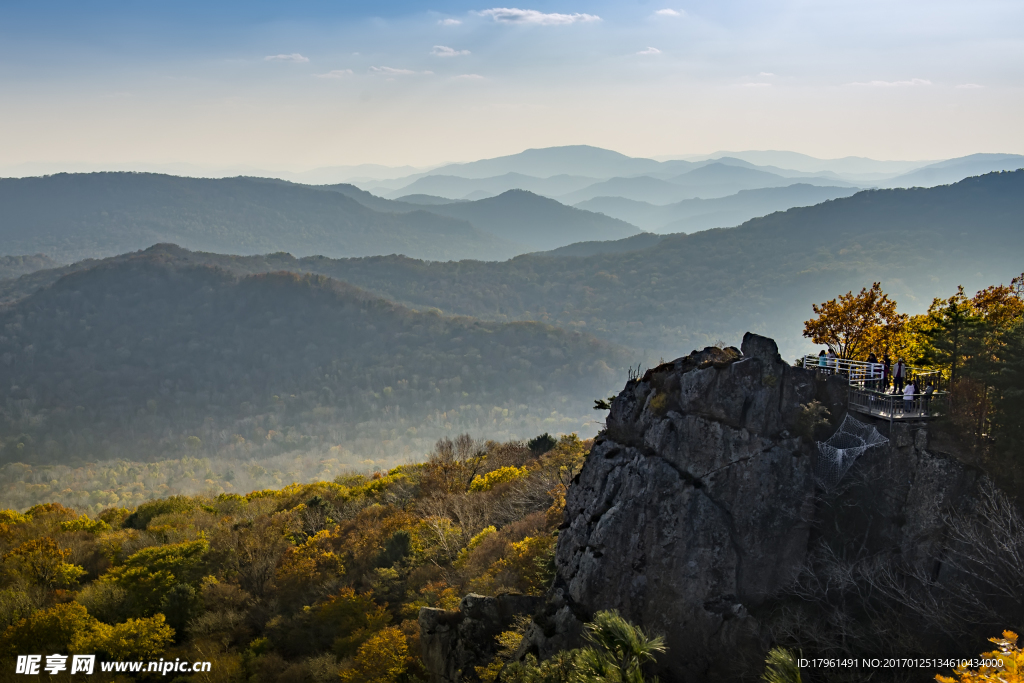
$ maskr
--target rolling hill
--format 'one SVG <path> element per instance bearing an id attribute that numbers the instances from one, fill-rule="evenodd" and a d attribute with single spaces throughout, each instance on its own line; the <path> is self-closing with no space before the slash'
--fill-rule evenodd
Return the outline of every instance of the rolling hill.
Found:
<path id="1" fill-rule="evenodd" d="M 599 197 L 619 197 L 659 205 L 663 205 L 696 198 L 710 199 L 728 196 L 743 190 L 787 186 L 797 183 L 812 185 L 855 187 L 844 181 L 821 176 L 804 176 L 793 178 L 734 163 L 713 162 L 701 165 L 684 173 L 664 179 L 642 176 L 626 178 L 613 178 L 558 197 L 559 201 L 575 205 Z"/>
<path id="2" fill-rule="evenodd" d="M 513 189 L 519 189 L 550 197 L 556 197 L 582 188 L 597 182 L 596 178 L 583 176 L 559 175 L 543 178 L 510 172 L 502 175 L 484 178 L 465 178 L 447 175 L 428 175 L 420 178 L 409 184 L 389 192 L 385 195 L 394 199 L 409 194 L 425 194 L 453 199 L 465 199 L 477 193 L 494 196 Z"/>
<path id="3" fill-rule="evenodd" d="M 580 248 L 585 257 L 554 253 L 528 254 L 500 264 L 471 261 L 436 263 L 395 256 L 343 259 L 312 257 L 297 259 L 287 254 L 241 257 L 197 253 L 165 246 L 148 250 L 163 259 L 190 264 L 207 263 L 242 274 L 282 270 L 329 275 L 409 306 L 497 321 L 536 320 L 591 334 L 634 349 L 638 358 L 673 357 L 719 339 L 732 343 L 747 330 L 774 335 L 787 357 L 809 349 L 800 332 L 812 305 L 879 280 L 907 312 L 923 312 L 935 296 L 948 296 L 962 283 L 969 292 L 1020 275 L 1024 261 L 1024 171 L 973 177 L 953 185 L 924 189 L 876 190 L 751 220 L 738 227 L 662 237 L 648 248 L 622 250 L 613 243 L 609 252 L 594 244 Z M 14 302 L 56 281 L 60 276 L 92 265 L 77 264 L 0 283 L 0 301 Z M 135 258 L 128 254 L 108 262 Z"/>
<path id="4" fill-rule="evenodd" d="M 661 163 L 650 159 L 630 157 L 614 151 L 586 145 L 574 145 L 525 150 L 516 154 L 464 163 L 446 165 L 429 171 L 429 175 L 447 175 L 465 178 L 485 178 L 511 173 L 540 177 L 548 177 L 561 174 L 607 178 L 615 176 L 638 174 L 661 168 Z"/>
<path id="5" fill-rule="evenodd" d="M 685 158 L 694 163 L 702 161 L 716 161 L 725 158 L 739 159 L 763 167 L 772 166 L 810 173 L 818 173 L 831 172 L 851 180 L 859 179 L 865 176 L 893 177 L 933 163 L 929 161 L 890 161 L 851 156 L 841 158 L 823 159 L 792 151 L 751 150 L 747 151 L 721 151 L 706 155 L 689 156 Z"/>
<path id="6" fill-rule="evenodd" d="M 540 323 L 501 324 L 411 310 L 323 276 L 279 272 L 241 277 L 220 268 L 202 265 L 186 253 L 158 250 L 117 258 L 71 273 L 0 312 L 0 387 L 0 461 L 63 462 L 121 457 L 135 460 L 180 454 L 219 453 L 242 441 L 255 442 L 263 455 L 337 446 L 361 455 L 425 452 L 438 437 L 469 429 L 498 438 L 524 438 L 546 431 L 593 431 L 591 401 L 615 386 L 626 363 L 622 351 L 585 334 L 560 330 Z"/>
<path id="7" fill-rule="evenodd" d="M 564 205 L 554 200 L 521 190 L 510 190 L 495 197 L 469 202 L 463 202 L 432 206 L 429 210 L 443 216 L 466 221 L 479 229 L 506 241 L 527 245 L 536 250 L 547 250 L 582 241 L 620 239 L 640 232 L 635 226 L 614 218 Z"/>
<path id="8" fill-rule="evenodd" d="M 678 201 L 685 192 L 677 183 L 644 175 L 632 177 L 618 177 L 590 185 L 582 189 L 559 196 L 558 200 L 566 204 L 575 205 L 597 197 L 619 197 L 635 201 L 661 205 Z"/>
<path id="9" fill-rule="evenodd" d="M 468 222 L 479 230 L 503 240 L 520 245 L 519 253 L 557 248 L 586 240 L 618 239 L 639 232 L 635 227 L 624 222 L 601 214 L 566 206 L 556 201 L 523 190 L 509 190 L 495 197 L 472 201 L 433 201 L 428 205 L 381 198 L 347 183 L 323 188 L 342 193 L 375 210 L 402 213 L 423 211 Z"/>
<path id="10" fill-rule="evenodd" d="M 882 187 L 930 187 L 959 181 L 963 178 L 998 171 L 1013 171 L 1024 167 L 1024 156 L 1012 154 L 976 154 L 934 163 L 879 183 Z"/>
<path id="11" fill-rule="evenodd" d="M 501 259 L 524 251 L 462 221 L 419 210 L 402 214 L 378 212 L 345 195 L 301 185 L 248 178 L 200 179 L 141 173 L 94 173 L 0 180 L 0 250 L 8 255 L 40 252 L 63 262 L 111 255 L 169 241 L 194 249 L 244 254 L 278 251 L 339 257 L 397 253 L 428 259 Z"/>
<path id="12" fill-rule="evenodd" d="M 822 187 L 798 183 L 784 187 L 744 190 L 729 196 L 713 199 L 693 199 L 662 206 L 616 197 L 599 197 L 579 203 L 575 207 L 602 213 L 628 222 L 642 229 L 660 233 L 692 232 L 709 228 L 736 226 L 752 218 L 799 206 L 808 206 L 832 199 L 849 196 L 858 190 L 850 188 Z"/>
<path id="13" fill-rule="evenodd" d="M 664 237 L 656 246 L 645 250 L 562 259 L 530 254 L 502 263 L 427 263 L 401 258 L 348 259 L 317 264 L 318 270 L 401 302 L 497 320 L 536 319 L 572 329 L 584 329 L 604 339 L 668 358 L 718 339 L 733 342 L 747 330 L 773 335 L 788 356 L 809 348 L 799 334 L 813 304 L 879 280 L 907 312 L 923 312 L 934 296 L 949 296 L 961 283 L 970 291 L 1019 275 L 1024 261 L 1024 170 L 973 177 L 952 185 L 923 189 L 876 190 L 750 220 L 739 227 Z"/>

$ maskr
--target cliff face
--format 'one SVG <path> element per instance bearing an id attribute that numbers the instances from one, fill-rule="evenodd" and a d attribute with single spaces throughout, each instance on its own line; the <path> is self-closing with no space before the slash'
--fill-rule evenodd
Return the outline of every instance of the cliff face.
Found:
<path id="1" fill-rule="evenodd" d="M 545 657 L 580 645 L 582 626 L 599 610 L 616 609 L 635 624 L 666 637 L 668 649 L 652 672 L 671 682 L 759 681 L 766 650 L 775 643 L 829 656 L 970 656 L 979 650 L 963 648 L 1024 619 L 1024 596 L 1019 596 L 1024 570 L 1013 558 L 1024 555 L 1024 517 L 982 474 L 950 456 L 930 449 L 925 428 L 878 424 L 889 443 L 862 454 L 837 487 L 825 489 L 815 479 L 817 450 L 812 440 L 830 435 L 846 414 L 846 381 L 787 365 L 772 340 L 747 333 L 741 350 L 709 348 L 660 366 L 631 381 L 613 401 L 606 425 L 569 492 L 555 557 L 556 577 L 541 606 L 517 603 L 516 608 L 535 612 L 518 654 Z M 434 682 L 477 680 L 472 671 L 493 656 L 493 637 L 510 619 L 511 603 L 494 612 L 481 609 L 482 598 L 468 595 L 460 612 L 421 611 L 423 653 Z M 813 437 L 804 407 L 816 399 L 830 410 L 832 425 L 821 425 Z M 855 671 L 830 674 L 829 681 L 861 680 Z"/>
<path id="2" fill-rule="evenodd" d="M 628 620 L 667 637 L 668 652 L 659 659 L 659 673 L 668 680 L 699 681 L 757 679 L 769 638 L 765 625 L 766 614 L 812 564 L 812 549 L 821 543 L 823 520 L 831 526 L 823 534 L 844 553 L 889 553 L 941 575 L 933 557 L 942 529 L 940 510 L 963 499 L 974 488 L 976 476 L 954 460 L 927 453 L 927 434 L 895 428 L 889 446 L 863 456 L 854 469 L 873 472 L 873 485 L 847 490 L 845 502 L 837 506 L 822 505 L 814 480 L 815 449 L 809 436 L 799 434 L 801 407 L 816 398 L 830 408 L 836 424 L 845 412 L 845 387 L 841 380 L 821 381 L 812 371 L 791 367 L 780 358 L 774 341 L 747 333 L 740 350 L 711 348 L 654 368 L 630 384 L 613 400 L 606 427 L 567 495 L 566 520 L 556 548 L 556 577 L 544 608 L 528 631 L 524 647 L 545 658 L 557 650 L 578 646 L 582 624 L 600 609 L 618 609 Z"/>

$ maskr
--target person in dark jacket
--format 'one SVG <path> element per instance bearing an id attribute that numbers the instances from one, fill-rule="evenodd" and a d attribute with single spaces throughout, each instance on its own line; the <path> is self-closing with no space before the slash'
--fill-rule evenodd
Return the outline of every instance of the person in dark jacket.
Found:
<path id="1" fill-rule="evenodd" d="M 893 369 L 893 393 L 898 394 L 902 393 L 904 388 L 904 383 L 906 372 L 906 365 L 901 357 L 897 362 Z"/>
<path id="2" fill-rule="evenodd" d="M 867 359 L 867 364 L 868 364 L 865 381 L 866 389 L 873 390 L 877 388 L 877 383 L 880 378 L 880 369 L 876 355 L 874 353 L 870 353 Z"/>

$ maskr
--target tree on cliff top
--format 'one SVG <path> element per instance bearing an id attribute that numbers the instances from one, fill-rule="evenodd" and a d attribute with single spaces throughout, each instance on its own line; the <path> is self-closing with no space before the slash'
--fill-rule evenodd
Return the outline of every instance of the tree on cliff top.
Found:
<path id="1" fill-rule="evenodd" d="M 805 322 L 803 336 L 810 338 L 815 344 L 824 344 L 840 358 L 852 359 L 859 358 L 875 347 L 884 351 L 897 347 L 897 341 L 908 321 L 908 315 L 897 313 L 897 304 L 884 293 L 879 282 L 875 282 L 870 289 L 864 287 L 857 296 L 851 291 L 846 294 L 812 307 L 817 317 Z"/>

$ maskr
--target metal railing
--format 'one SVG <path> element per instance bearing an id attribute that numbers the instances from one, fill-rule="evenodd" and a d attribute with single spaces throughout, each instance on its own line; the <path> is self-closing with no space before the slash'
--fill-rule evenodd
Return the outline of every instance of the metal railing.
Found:
<path id="1" fill-rule="evenodd" d="M 922 420 L 938 416 L 943 409 L 946 394 L 937 392 L 930 395 L 916 394 L 908 398 L 902 395 L 889 394 L 851 389 L 848 396 L 848 409 L 891 421 Z"/>
<path id="2" fill-rule="evenodd" d="M 848 409 L 893 421 L 917 420 L 932 418 L 939 414 L 944 403 L 947 392 L 941 390 L 943 379 L 940 372 L 931 368 L 905 366 L 903 379 L 906 383 L 917 379 L 918 392 L 908 397 L 901 393 L 889 393 L 889 386 L 883 386 L 884 365 L 880 363 L 871 363 L 846 359 L 822 357 L 808 354 L 801 359 L 802 367 L 841 377 L 849 384 Z M 932 388 L 931 393 L 925 393 L 924 388 L 930 384 Z"/>
<path id="3" fill-rule="evenodd" d="M 801 358 L 801 367 L 818 370 L 827 374 L 833 374 L 846 378 L 850 384 L 867 389 L 882 390 L 881 383 L 883 378 L 884 368 L 882 363 L 872 363 L 861 361 L 808 354 Z M 905 365 L 904 378 L 907 382 L 916 378 L 920 383 L 931 383 L 937 390 L 942 380 L 941 373 L 935 369 Z"/>

